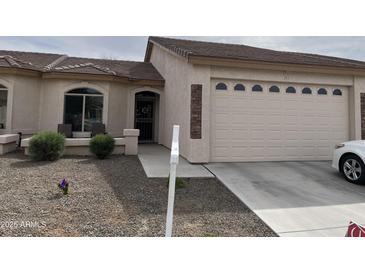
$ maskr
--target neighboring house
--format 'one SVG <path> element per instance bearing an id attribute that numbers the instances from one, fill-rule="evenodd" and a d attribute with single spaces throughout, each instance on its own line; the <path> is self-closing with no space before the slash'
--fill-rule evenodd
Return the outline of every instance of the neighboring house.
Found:
<path id="1" fill-rule="evenodd" d="M 0 132 L 21 132 L 29 135 L 41 130 L 56 130 L 59 123 L 72 123 L 74 132 L 88 132 L 93 121 L 106 123 L 108 133 L 114 136 L 120 136 L 124 128 L 138 127 L 141 131 L 140 142 L 155 142 L 170 147 L 172 125 L 177 124 L 181 125 L 180 142 L 180 153 L 191 162 L 239 161 L 322 160 L 327 160 L 331 158 L 334 145 L 339 142 L 365 137 L 365 62 L 311 54 L 283 52 L 238 45 L 202 42 L 156 37 L 150 37 L 148 43 L 144 62 L 133 62 L 69 57 L 61 55 L 5 51 L 0 51 Z"/>
<path id="2" fill-rule="evenodd" d="M 151 63 L 69 57 L 64 55 L 8 51 L 0 51 L 0 132 L 22 133 L 28 135 L 43 130 L 57 130 L 57 124 L 66 123 L 72 124 L 74 132 L 85 132 L 90 131 L 90 123 L 95 122 L 101 122 L 106 124 L 107 132 L 116 137 L 122 135 L 124 128 L 135 128 L 135 98 L 146 97 L 151 94 L 155 100 L 163 92 L 164 80 Z M 143 107 L 144 102 L 138 102 L 138 108 Z"/>

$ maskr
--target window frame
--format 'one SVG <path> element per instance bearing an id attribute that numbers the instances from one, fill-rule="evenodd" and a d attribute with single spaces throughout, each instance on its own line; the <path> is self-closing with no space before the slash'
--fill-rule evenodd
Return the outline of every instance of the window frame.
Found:
<path id="1" fill-rule="evenodd" d="M 254 92 L 263 92 L 263 88 L 262 85 L 258 84 L 256 84 L 252 86 L 251 91 Z M 255 90 L 255 89 L 257 87 L 261 90 Z"/>
<path id="2" fill-rule="evenodd" d="M 288 86 L 285 90 L 285 93 L 288 94 L 297 94 L 297 92 L 296 88 L 292 86 Z M 288 92 L 289 88 L 290 90 L 294 90 L 294 92 Z"/>
<path id="3" fill-rule="evenodd" d="M 301 94 L 306 95 L 312 95 L 313 94 L 312 89 L 308 87 L 304 87 L 301 92 Z M 307 92 L 308 91 L 310 92 Z"/>
<path id="4" fill-rule="evenodd" d="M 215 85 L 215 90 L 218 91 L 226 91 L 228 90 L 228 86 L 227 84 L 223 82 L 220 82 Z M 225 88 L 218 88 L 220 87 L 217 87 L 221 85 L 224 85 Z"/>
<path id="5" fill-rule="evenodd" d="M 324 95 L 328 95 L 328 92 L 326 88 L 319 88 L 317 91 L 317 95 L 322 95 L 320 96 Z M 322 91 L 326 92 L 324 93 L 319 93 Z"/>
<path id="6" fill-rule="evenodd" d="M 279 86 L 275 85 L 271 85 L 269 89 L 269 93 L 280 93 L 281 91 Z M 274 88 L 278 90 L 277 91 L 273 91 L 272 89 Z"/>
<path id="7" fill-rule="evenodd" d="M 63 121 L 65 124 L 66 108 L 66 96 L 70 96 L 79 97 L 81 96 L 83 101 L 82 106 L 82 112 L 81 131 L 79 132 L 91 132 L 89 131 L 85 131 L 85 123 L 86 97 L 102 97 L 102 103 L 103 103 L 101 120 L 103 123 L 104 115 L 104 110 L 105 106 L 104 99 L 104 94 L 97 90 L 92 88 L 86 88 L 87 89 L 93 90 L 97 92 L 98 93 L 93 94 L 81 93 L 83 92 L 77 93 L 69 93 L 78 90 L 86 89 L 84 88 L 78 88 L 70 90 L 64 94 L 64 106 Z"/>
<path id="8" fill-rule="evenodd" d="M 5 117 L 3 125 L 3 128 L 0 128 L 0 132 L 7 129 L 8 125 L 8 113 L 9 109 L 8 111 L 9 99 L 9 89 L 5 86 L 1 84 L 0 85 L 0 91 L 2 91 L 6 92 L 6 102 Z"/>
<path id="9" fill-rule="evenodd" d="M 342 90 L 338 88 L 337 88 L 333 90 L 332 93 L 333 96 L 342 96 L 343 94 Z M 337 92 L 339 92 L 339 94 L 334 94 Z"/>
<path id="10" fill-rule="evenodd" d="M 235 91 L 241 92 L 246 91 L 246 88 L 244 84 L 238 83 L 236 85 L 235 83 L 234 90 Z M 237 86 L 240 86 L 244 88 L 242 89 L 237 89 Z"/>

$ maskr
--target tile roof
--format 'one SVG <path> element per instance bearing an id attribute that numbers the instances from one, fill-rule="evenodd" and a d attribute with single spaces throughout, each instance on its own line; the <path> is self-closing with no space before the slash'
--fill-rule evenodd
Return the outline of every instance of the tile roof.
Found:
<path id="1" fill-rule="evenodd" d="M 186 58 L 193 56 L 213 58 L 219 58 L 232 59 L 246 61 L 258 61 L 290 64 L 309 65 L 335 67 L 361 69 L 365 69 L 365 62 L 360 61 L 328 56 L 295 52 L 289 52 L 272 50 L 254 47 L 243 45 L 218 43 L 197 41 L 159 37 L 149 37 L 149 43 L 156 43 L 165 48 L 173 52 Z M 149 60 L 149 45 L 147 49 L 145 60 Z"/>
<path id="2" fill-rule="evenodd" d="M 0 67 L 15 68 L 25 69 L 37 71 L 45 73 L 50 72 L 75 73 L 99 75 L 110 75 L 118 77 L 128 78 L 130 80 L 141 80 L 164 81 L 163 77 L 159 73 L 153 66 L 151 63 L 116 60 L 70 57 L 66 56 L 68 55 L 41 53 L 10 51 L 0 50 Z"/>

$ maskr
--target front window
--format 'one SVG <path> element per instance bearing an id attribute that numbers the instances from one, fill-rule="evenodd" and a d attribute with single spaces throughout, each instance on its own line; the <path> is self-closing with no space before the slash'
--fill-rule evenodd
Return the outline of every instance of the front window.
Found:
<path id="1" fill-rule="evenodd" d="M 64 124 L 72 124 L 72 131 L 91 131 L 91 125 L 94 123 L 102 123 L 103 103 L 103 95 L 99 92 L 93 89 L 85 88 L 80 89 L 75 89 L 65 94 L 65 99 Z"/>
<path id="2" fill-rule="evenodd" d="M 0 130 L 6 128 L 7 110 L 7 101 L 8 91 L 6 87 L 1 85 L 0 86 Z"/>

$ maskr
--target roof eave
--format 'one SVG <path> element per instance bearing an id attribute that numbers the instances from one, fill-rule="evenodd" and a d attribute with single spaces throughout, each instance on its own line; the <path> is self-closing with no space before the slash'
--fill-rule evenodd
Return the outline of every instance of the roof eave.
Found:
<path id="1" fill-rule="evenodd" d="M 177 52 L 170 49 L 158 42 L 151 39 L 149 39 L 146 51 L 145 60 L 143 61 L 151 63 L 150 62 L 150 59 L 152 54 L 153 46 L 156 46 L 164 50 L 170 54 L 181 59 L 182 60 L 188 60 L 190 53 L 188 52 L 183 51 Z M 182 54 L 183 53 L 185 54 Z"/>
<path id="2" fill-rule="evenodd" d="M 24 68 L 10 67 L 0 67 L 0 73 L 8 74 L 12 74 L 26 76 L 39 76 L 43 73 L 41 71 L 29 69 Z"/>
<path id="3" fill-rule="evenodd" d="M 145 55 L 144 62 L 150 62 L 150 59 L 152 51 L 153 44 L 151 40 L 149 39 L 151 38 L 149 38 L 147 43 Z"/>
<path id="4" fill-rule="evenodd" d="M 274 62 L 251 60 L 245 60 L 233 58 L 214 57 L 198 55 L 189 55 L 188 60 L 189 63 L 197 65 L 222 66 L 231 67 L 249 68 L 254 69 L 282 70 L 287 71 L 310 72 L 314 72 L 330 74 L 350 75 L 354 75 L 365 76 L 365 69 L 360 68 L 348 67 L 340 67 L 320 65 L 313 65 L 299 64 L 279 62 Z"/>
<path id="5" fill-rule="evenodd" d="M 124 76 L 111 75 L 93 74 L 86 73 L 64 72 L 57 72 L 51 71 L 49 72 L 45 72 L 42 74 L 42 78 L 47 79 L 67 79 L 88 80 L 111 81 L 132 84 L 150 85 L 157 86 L 164 86 L 165 81 L 163 80 L 147 79 L 142 79 L 132 78 Z"/>

